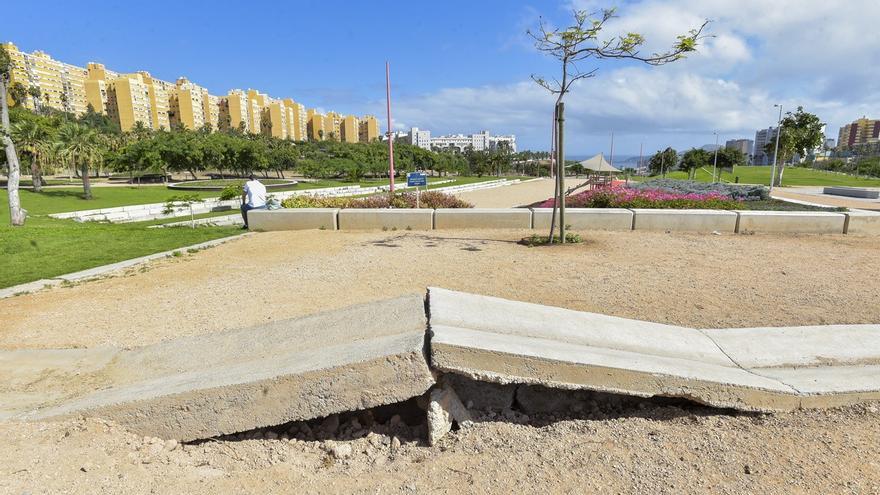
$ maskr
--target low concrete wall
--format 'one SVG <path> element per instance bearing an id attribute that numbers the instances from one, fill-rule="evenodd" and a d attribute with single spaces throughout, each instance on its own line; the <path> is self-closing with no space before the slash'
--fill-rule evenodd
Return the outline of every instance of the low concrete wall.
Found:
<path id="1" fill-rule="evenodd" d="M 823 194 L 844 196 L 851 197 L 871 199 L 877 199 L 880 195 L 880 191 L 853 187 L 838 186 L 836 187 L 825 187 L 823 190 Z"/>
<path id="2" fill-rule="evenodd" d="M 662 231 L 711 232 L 715 231 L 732 233 L 736 232 L 737 216 L 736 212 L 716 210 L 680 210 L 658 209 L 633 209 L 634 217 L 633 230 Z"/>
<path id="3" fill-rule="evenodd" d="M 631 210 L 620 208 L 566 208 L 565 222 L 573 230 L 592 230 L 625 231 L 632 230 L 634 214 Z M 533 208 L 533 229 L 549 229 L 552 215 L 552 208 Z"/>
<path id="4" fill-rule="evenodd" d="M 253 210 L 248 213 L 249 226 L 253 230 L 273 231 L 318 229 L 337 230 L 337 217 L 338 209 L 326 208 L 299 208 L 295 209 L 265 210 Z"/>
<path id="5" fill-rule="evenodd" d="M 851 234 L 880 235 L 880 212 L 864 211 L 857 211 L 851 211 L 846 213 L 845 234 Z"/>
<path id="6" fill-rule="evenodd" d="M 382 229 L 419 230 L 433 230 L 434 209 L 343 209 L 338 212 L 338 230 L 378 230 Z"/>
<path id="7" fill-rule="evenodd" d="M 472 228 L 495 229 L 530 229 L 532 212 L 528 209 L 504 208 L 476 208 L 472 209 L 435 209 L 434 221 L 435 229 L 465 229 Z"/>
<path id="8" fill-rule="evenodd" d="M 846 217 L 842 213 L 822 212 L 760 211 L 738 211 L 739 217 L 737 232 L 813 233 L 830 234 L 843 234 Z"/>

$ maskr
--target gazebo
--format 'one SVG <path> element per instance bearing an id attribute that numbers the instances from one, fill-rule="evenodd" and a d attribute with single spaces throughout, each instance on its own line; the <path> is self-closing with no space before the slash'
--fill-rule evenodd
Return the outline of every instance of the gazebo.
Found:
<path id="1" fill-rule="evenodd" d="M 606 187 L 611 185 L 613 181 L 612 175 L 622 171 L 612 166 L 609 162 L 605 160 L 603 154 L 600 153 L 592 157 L 578 163 L 582 168 L 588 171 L 588 175 L 587 180 L 584 184 L 590 189 L 598 187 Z"/>

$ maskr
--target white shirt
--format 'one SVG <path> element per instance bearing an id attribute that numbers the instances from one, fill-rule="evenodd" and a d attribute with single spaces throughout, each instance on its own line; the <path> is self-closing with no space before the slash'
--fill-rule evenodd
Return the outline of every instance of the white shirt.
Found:
<path id="1" fill-rule="evenodd" d="M 266 187 L 256 179 L 254 179 L 245 183 L 243 187 L 247 198 L 246 204 L 253 208 L 258 208 L 266 205 Z"/>

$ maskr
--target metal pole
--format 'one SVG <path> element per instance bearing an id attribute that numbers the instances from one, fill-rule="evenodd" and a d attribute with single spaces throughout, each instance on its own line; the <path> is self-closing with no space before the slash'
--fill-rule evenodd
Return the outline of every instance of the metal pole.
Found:
<path id="1" fill-rule="evenodd" d="M 777 125 L 776 134 L 777 134 L 772 168 L 771 172 L 770 185 L 770 192 L 772 193 L 775 181 L 776 170 L 777 166 L 777 159 L 779 146 L 779 142 L 781 131 L 781 125 L 782 105 L 778 104 L 773 106 L 779 106 L 779 115 Z"/>
<path id="2" fill-rule="evenodd" d="M 390 70 L 390 64 L 386 60 L 386 91 L 387 113 L 387 129 L 389 153 L 389 167 L 390 193 L 393 195 L 395 188 L 395 175 L 393 149 L 392 119 L 391 112 Z"/>
<path id="3" fill-rule="evenodd" d="M 715 143 L 715 147 L 714 158 L 713 167 L 712 182 L 715 183 L 716 181 L 717 160 L 718 152 L 718 134 L 716 130 L 715 135 L 716 139 Z"/>
<path id="4" fill-rule="evenodd" d="M 558 146 L 558 142 L 556 142 L 557 130 L 556 128 L 558 124 L 557 119 L 558 109 L 558 105 L 554 107 L 552 124 L 551 141 L 550 164 L 551 177 L 554 182 L 554 192 L 553 205 L 551 217 L 550 232 L 548 238 L 548 243 L 552 244 L 554 240 L 557 212 L 559 205 L 559 183 L 556 171 L 556 151 Z"/>
<path id="5" fill-rule="evenodd" d="M 613 167 L 613 163 L 614 143 L 614 134 L 612 129 L 611 134 L 611 139 L 610 156 L 610 160 L 609 164 Z M 600 164 L 600 171 L 601 169 L 601 162 Z"/>
<path id="6" fill-rule="evenodd" d="M 558 163 L 559 203 L 559 225 L 560 241 L 563 245 L 566 241 L 565 224 L 565 166 L 564 141 L 564 102 L 559 102 L 558 107 L 557 119 L 558 125 L 558 147 L 557 151 Z"/>

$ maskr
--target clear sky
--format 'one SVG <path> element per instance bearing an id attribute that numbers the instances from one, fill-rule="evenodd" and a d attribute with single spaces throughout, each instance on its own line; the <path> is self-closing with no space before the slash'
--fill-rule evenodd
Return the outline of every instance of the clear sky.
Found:
<path id="1" fill-rule="evenodd" d="M 119 72 L 146 70 L 167 81 L 183 76 L 219 95 L 233 88 L 254 88 L 276 97 L 291 97 L 306 105 L 347 114 L 373 113 L 384 118 L 384 61 L 391 61 L 395 128 L 421 127 L 437 133 L 489 131 L 517 135 L 520 149 L 547 149 L 552 98 L 528 79 L 531 73 L 553 76 L 558 66 L 535 51 L 525 33 L 542 16 L 554 24 L 566 24 L 572 8 L 593 9 L 617 6 L 620 17 L 608 25 L 607 34 L 638 31 L 648 38 L 648 51 L 670 45 L 676 36 L 710 18 L 712 35 L 696 55 L 667 67 L 656 68 L 627 63 L 601 63 L 599 75 L 577 86 L 567 100 L 569 153 L 582 154 L 608 150 L 610 131 L 615 131 L 617 154 L 637 154 L 642 142 L 647 153 L 669 144 L 679 149 L 713 142 L 716 128 L 724 139 L 754 136 L 754 130 L 776 122 L 775 102 L 782 102 L 787 110 L 802 105 L 828 122 L 828 137 L 836 137 L 839 126 L 864 114 L 880 119 L 880 1 L 854 0 L 843 3 L 814 0 L 735 0 L 529 1 L 499 0 L 424 2 L 359 1 L 216 2 L 42 2 L 38 5 L 21 0 L 5 4 L 2 36 L 26 51 L 42 49 L 57 59 L 79 65 L 96 60 Z"/>

